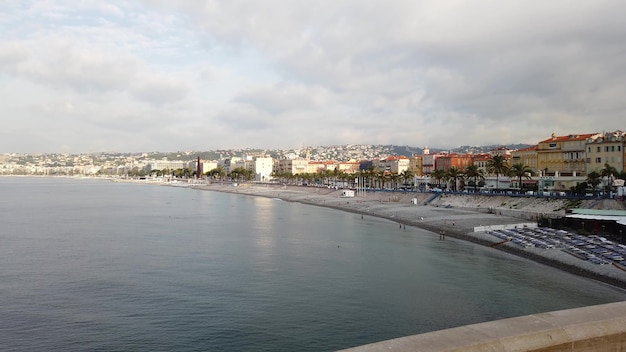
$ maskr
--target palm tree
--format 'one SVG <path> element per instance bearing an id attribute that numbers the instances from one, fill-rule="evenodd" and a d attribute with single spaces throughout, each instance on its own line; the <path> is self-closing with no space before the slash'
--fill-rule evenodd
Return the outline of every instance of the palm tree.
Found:
<path id="1" fill-rule="evenodd" d="M 401 179 L 403 180 L 403 184 L 407 184 L 410 179 L 411 182 L 411 189 L 413 189 L 414 181 L 414 176 L 415 176 L 413 172 L 409 170 L 405 170 L 400 173 L 400 174 Z"/>
<path id="2" fill-rule="evenodd" d="M 478 183 L 478 179 L 483 180 L 485 179 L 484 175 L 484 171 L 481 169 L 476 165 L 473 164 L 466 167 L 465 172 L 465 176 L 468 178 L 473 180 L 474 184 L 474 192 L 478 191 L 477 190 Z"/>
<path id="3" fill-rule="evenodd" d="M 510 176 L 519 178 L 518 179 L 518 183 L 520 191 L 521 192 L 523 191 L 522 182 L 522 178 L 524 177 L 529 180 L 532 179 L 533 172 L 531 168 L 526 165 L 522 163 L 515 163 L 510 167 L 509 174 Z"/>
<path id="4" fill-rule="evenodd" d="M 463 173 L 461 169 L 456 167 L 453 167 L 449 168 L 446 174 L 447 178 L 452 181 L 452 190 L 455 191 L 457 190 L 456 184 L 458 179 L 463 177 Z"/>
<path id="5" fill-rule="evenodd" d="M 612 184 L 612 180 L 615 175 L 619 174 L 619 173 L 616 168 L 607 163 L 605 163 L 604 167 L 600 172 L 600 176 L 608 178 L 607 179 L 607 181 L 605 185 L 605 195 L 609 196 L 608 195 L 610 192 Z"/>
<path id="6" fill-rule="evenodd" d="M 387 174 L 388 179 L 390 180 L 392 184 L 392 188 L 397 190 L 398 186 L 398 180 L 400 180 L 400 178 L 399 174 L 395 172 L 392 172 Z"/>
<path id="7" fill-rule="evenodd" d="M 441 180 L 445 179 L 445 171 L 440 169 L 436 169 L 431 173 L 431 177 L 433 178 L 437 181 L 437 185 L 439 188 L 441 181 Z"/>
<path id="8" fill-rule="evenodd" d="M 375 176 L 378 180 L 380 185 L 380 189 L 384 189 L 387 178 L 386 171 L 384 170 L 379 170 L 375 171 Z"/>
<path id="9" fill-rule="evenodd" d="M 587 183 L 590 185 L 594 195 L 595 197 L 597 186 L 602 182 L 601 180 L 601 176 L 598 172 L 594 171 L 591 172 L 587 174 Z"/>
<path id="10" fill-rule="evenodd" d="M 508 160 L 502 155 L 494 155 L 487 163 L 487 168 L 488 172 L 496 175 L 496 191 L 499 187 L 499 174 L 507 174 L 509 169 Z"/>

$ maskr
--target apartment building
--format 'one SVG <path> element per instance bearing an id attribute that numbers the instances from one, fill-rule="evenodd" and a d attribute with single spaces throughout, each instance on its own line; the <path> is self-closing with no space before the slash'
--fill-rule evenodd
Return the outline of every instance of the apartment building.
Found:
<path id="1" fill-rule="evenodd" d="M 477 166 L 478 169 L 482 171 L 484 175 L 488 175 L 487 166 L 490 159 L 491 161 L 491 154 L 487 153 L 482 153 L 480 154 L 475 154 L 472 156 L 472 160 L 473 164 Z"/>
<path id="2" fill-rule="evenodd" d="M 553 175 L 574 176 L 580 174 L 584 174 L 586 169 L 586 144 L 588 139 L 596 134 L 572 134 L 564 136 L 557 136 L 553 133 L 551 137 L 538 143 L 537 150 L 537 169 L 545 175 Z"/>
<path id="3" fill-rule="evenodd" d="M 360 163 L 356 161 L 347 161 L 345 162 L 341 162 L 337 163 L 337 168 L 340 172 L 349 173 L 347 174 L 357 173 L 359 170 Z"/>
<path id="4" fill-rule="evenodd" d="M 201 160 L 201 169 L 203 173 L 216 169 L 218 165 L 218 162 L 216 161 L 209 161 Z"/>
<path id="5" fill-rule="evenodd" d="M 424 147 L 423 151 L 422 160 L 422 174 L 425 175 L 430 175 L 436 168 L 437 159 L 441 156 L 445 155 L 445 154 L 436 153 L 438 154 L 431 154 L 428 147 Z"/>
<path id="6" fill-rule="evenodd" d="M 255 181 L 265 182 L 271 180 L 271 175 L 273 171 L 273 164 L 274 166 L 273 158 L 265 156 L 254 156 L 252 162 Z"/>
<path id="7" fill-rule="evenodd" d="M 446 171 L 453 167 L 461 170 L 462 171 L 466 169 L 469 165 L 473 164 L 472 155 L 468 154 L 447 154 L 438 157 L 435 169 Z"/>
<path id="8" fill-rule="evenodd" d="M 240 157 L 234 157 L 230 158 L 222 159 L 220 163 L 220 167 L 221 165 L 227 173 L 229 173 L 234 169 L 238 167 L 237 164 L 238 162 L 242 162 L 244 159 Z"/>
<path id="9" fill-rule="evenodd" d="M 412 172 L 415 176 L 421 177 L 423 175 L 422 170 L 423 169 L 422 162 L 422 156 L 413 156 L 409 157 L 409 168 L 408 170 Z"/>
<path id="10" fill-rule="evenodd" d="M 309 161 L 307 159 L 299 158 L 297 159 L 284 159 L 274 160 L 273 167 L 273 172 L 278 174 L 287 173 L 294 174 L 292 175 L 306 173 L 308 168 Z"/>
<path id="11" fill-rule="evenodd" d="M 383 170 L 388 172 L 393 173 L 399 174 L 409 169 L 409 158 L 405 156 L 390 156 L 386 158 L 378 160 L 375 166 L 378 170 Z"/>
<path id="12" fill-rule="evenodd" d="M 195 162 L 196 161 L 165 160 L 151 160 L 145 162 L 145 166 L 142 168 L 147 172 L 155 170 L 172 170 L 183 169 L 189 167 L 196 169 Z"/>
<path id="13" fill-rule="evenodd" d="M 594 135 L 587 139 L 586 144 L 586 171 L 590 172 L 594 171 L 599 172 L 608 164 L 613 167 L 619 172 L 622 172 L 625 168 L 625 153 L 624 148 L 626 145 L 626 133 L 619 131 L 601 133 Z"/>
<path id="14" fill-rule="evenodd" d="M 309 173 L 319 173 L 327 170 L 332 171 L 334 171 L 337 167 L 337 163 L 334 161 L 309 161 L 307 167 L 306 172 Z"/>
<path id="15" fill-rule="evenodd" d="M 511 165 L 519 163 L 525 165 L 531 169 L 534 173 L 538 173 L 537 152 L 537 145 L 517 150 L 511 152 Z"/>

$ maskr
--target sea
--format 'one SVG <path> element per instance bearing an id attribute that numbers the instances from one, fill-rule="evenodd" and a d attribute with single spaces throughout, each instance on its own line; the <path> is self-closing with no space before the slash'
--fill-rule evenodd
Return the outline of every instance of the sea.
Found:
<path id="1" fill-rule="evenodd" d="M 0 351 L 330 351 L 409 335 L 492 320 L 625 300 L 625 291 L 492 249 L 452 238 L 441 240 L 437 234 L 411 227 L 399 228 L 398 224 L 384 219 L 274 199 L 167 186 L 110 182 L 98 179 L 4 177 L 0 179 Z"/>

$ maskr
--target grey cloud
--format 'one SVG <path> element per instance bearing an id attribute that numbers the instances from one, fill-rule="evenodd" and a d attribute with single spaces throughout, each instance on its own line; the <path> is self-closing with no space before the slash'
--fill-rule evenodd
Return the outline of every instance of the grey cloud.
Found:
<path id="1" fill-rule="evenodd" d="M 309 110 L 318 108 L 333 101 L 330 93 L 322 87 L 316 86 L 312 87 L 299 84 L 294 84 L 282 83 L 271 86 L 262 87 L 252 91 L 243 92 L 234 100 L 237 102 L 251 104 L 257 108 L 272 114 L 279 114 L 287 112 L 291 110 Z"/>
<path id="2" fill-rule="evenodd" d="M 54 88 L 68 88 L 80 92 L 100 92 L 121 89 L 129 83 L 137 67 L 137 61 L 132 59 L 110 55 L 97 49 L 63 40 L 54 40 L 45 44 L 28 42 L 22 42 L 15 51 L 19 53 L 19 61 L 15 60 L 10 70 L 12 75 Z"/>
<path id="3" fill-rule="evenodd" d="M 184 99 L 188 95 L 190 88 L 187 84 L 177 79 L 170 79 L 162 78 L 158 79 L 148 78 L 135 85 L 131 88 L 132 94 L 139 99 L 156 105 L 160 105 L 178 102 Z"/>
<path id="4" fill-rule="evenodd" d="M 280 142 L 297 144 L 384 143 L 440 145 L 525 142 L 532 143 L 547 137 L 553 131 L 561 133 L 623 129 L 626 70 L 626 29 L 621 18 L 626 2 L 611 0 L 587 2 L 555 1 L 495 1 L 449 2 L 432 0 L 348 1 L 337 2 L 330 0 L 295 2 L 286 0 L 177 2 L 146 0 L 135 5 L 113 3 L 112 15 L 131 25 L 119 30 L 111 24 L 44 37 L 39 31 L 36 41 L 0 41 L 0 73 L 14 80 L 24 80 L 50 89 L 49 93 L 61 100 L 72 97 L 76 103 L 85 98 L 94 107 L 87 115 L 91 124 L 107 126 L 106 117 L 94 110 L 112 107 L 111 128 L 117 128 L 124 116 L 145 133 L 162 134 L 141 125 L 145 113 L 165 120 L 160 127 L 183 140 L 206 134 L 216 146 L 236 142 L 243 146 L 278 143 L 274 135 L 281 135 Z M 236 64 L 219 61 L 236 56 Z M 198 43 L 212 43 L 210 50 Z M 67 8 L 52 8 L 62 14 Z"/>

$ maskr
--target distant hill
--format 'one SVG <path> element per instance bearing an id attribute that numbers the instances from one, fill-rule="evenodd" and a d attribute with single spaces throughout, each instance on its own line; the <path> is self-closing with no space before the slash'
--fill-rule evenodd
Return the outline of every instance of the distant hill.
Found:
<path id="1" fill-rule="evenodd" d="M 470 153 L 475 154 L 486 153 L 492 150 L 503 147 L 512 150 L 522 149 L 532 146 L 529 144 L 510 144 L 506 145 L 497 145 L 475 146 L 460 146 L 452 149 L 430 148 L 430 153 L 434 153 L 443 152 L 464 154 L 465 153 Z M 413 155 L 423 155 L 423 148 L 418 147 L 389 145 L 394 155 L 401 155 L 409 157 Z"/>

